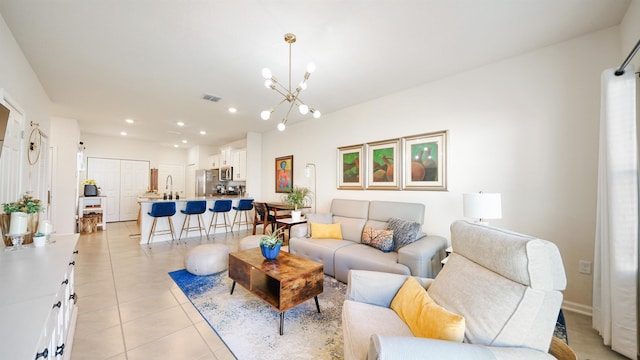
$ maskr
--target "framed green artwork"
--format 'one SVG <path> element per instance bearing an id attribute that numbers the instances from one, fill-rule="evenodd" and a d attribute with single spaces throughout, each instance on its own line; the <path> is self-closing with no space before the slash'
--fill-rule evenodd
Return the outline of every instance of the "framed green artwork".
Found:
<path id="1" fill-rule="evenodd" d="M 348 146 L 338 148 L 337 157 L 337 162 L 338 166 L 337 173 L 338 177 L 337 182 L 337 189 L 348 190 L 359 190 L 363 189 L 363 181 L 364 147 L 363 143 L 358 145 Z"/>
<path id="2" fill-rule="evenodd" d="M 293 155 L 288 155 L 290 156 L 279 157 L 275 159 L 275 193 L 289 193 L 293 188 Z"/>
<path id="3" fill-rule="evenodd" d="M 399 168 L 400 158 L 399 146 L 400 140 L 398 139 L 387 140 L 369 143 L 367 145 L 367 166 L 366 189 L 383 190 L 395 190 L 399 189 L 400 167 Z"/>
<path id="4" fill-rule="evenodd" d="M 403 156 L 403 175 L 402 190 L 447 190 L 446 157 L 447 130 L 438 132 L 428 133 L 402 138 Z"/>

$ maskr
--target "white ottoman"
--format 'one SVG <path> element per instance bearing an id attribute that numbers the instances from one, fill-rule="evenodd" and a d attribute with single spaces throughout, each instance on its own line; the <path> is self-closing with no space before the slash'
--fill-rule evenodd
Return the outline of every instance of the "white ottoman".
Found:
<path id="1" fill-rule="evenodd" d="M 265 235 L 258 234 L 256 235 L 251 235 L 244 238 L 240 240 L 239 245 L 239 250 L 244 250 L 259 247 L 260 245 L 260 239 Z"/>
<path id="2" fill-rule="evenodd" d="M 184 262 L 186 270 L 190 273 L 196 275 L 209 275 L 221 272 L 228 268 L 228 258 L 229 250 L 227 246 L 220 244 L 203 244 L 190 249 L 187 253 Z"/>

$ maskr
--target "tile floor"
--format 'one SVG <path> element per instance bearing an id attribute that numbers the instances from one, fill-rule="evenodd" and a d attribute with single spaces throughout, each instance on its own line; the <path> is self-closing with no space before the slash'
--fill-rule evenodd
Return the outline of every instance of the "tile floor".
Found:
<path id="1" fill-rule="evenodd" d="M 166 273 L 184 268 L 183 261 L 186 249 L 207 241 L 196 238 L 189 239 L 186 246 L 167 243 L 154 244 L 151 250 L 139 243 L 139 237 L 130 235 L 140 232 L 135 222 L 108 223 L 106 231 L 81 235 L 78 244 L 79 253 L 76 260 L 75 286 L 78 297 L 78 319 L 71 359 L 116 360 L 159 359 L 182 360 L 218 360 L 235 358 Z M 601 340 L 590 325 L 590 317 L 565 311 L 570 344 L 581 360 L 626 359 L 601 344 Z M 237 250 L 238 241 L 248 233 L 244 230 L 233 235 L 216 235 L 214 239 L 209 241 L 228 245 L 231 251 Z"/>

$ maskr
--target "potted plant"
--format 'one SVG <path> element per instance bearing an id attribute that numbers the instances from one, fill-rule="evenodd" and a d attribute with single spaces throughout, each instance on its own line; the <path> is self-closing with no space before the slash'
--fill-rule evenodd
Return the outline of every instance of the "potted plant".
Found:
<path id="1" fill-rule="evenodd" d="M 307 205 L 309 205 L 312 199 L 311 196 L 312 193 L 308 187 L 302 187 L 294 186 L 291 192 L 290 192 L 284 196 L 283 201 L 287 205 L 292 208 L 291 216 L 294 221 L 299 221 L 301 213 L 299 209 Z"/>
<path id="2" fill-rule="evenodd" d="M 20 212 L 28 214 L 27 229 L 27 234 L 23 236 L 23 243 L 26 244 L 33 242 L 32 236 L 37 230 L 38 226 L 39 214 L 43 209 L 41 201 L 32 197 L 29 193 L 25 193 L 18 201 L 2 204 L 4 213 L 0 215 L 0 226 L 4 239 L 5 246 L 12 246 L 11 238 L 4 235 L 9 233 L 10 227 L 10 221 L 12 213 Z"/>
<path id="3" fill-rule="evenodd" d="M 276 259 L 278 255 L 283 242 L 282 238 L 280 237 L 283 233 L 283 228 L 279 228 L 270 234 L 263 235 L 260 240 L 260 246 L 262 254 L 267 260 L 271 260 Z"/>

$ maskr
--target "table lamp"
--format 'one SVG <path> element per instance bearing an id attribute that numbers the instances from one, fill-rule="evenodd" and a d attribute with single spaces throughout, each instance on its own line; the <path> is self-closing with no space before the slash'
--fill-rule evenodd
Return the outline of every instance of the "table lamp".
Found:
<path id="1" fill-rule="evenodd" d="M 483 193 L 482 191 L 478 193 L 463 194 L 463 216 L 478 219 L 474 222 L 485 225 L 489 225 L 484 219 L 499 219 L 502 217 L 501 208 L 501 193 Z"/>

